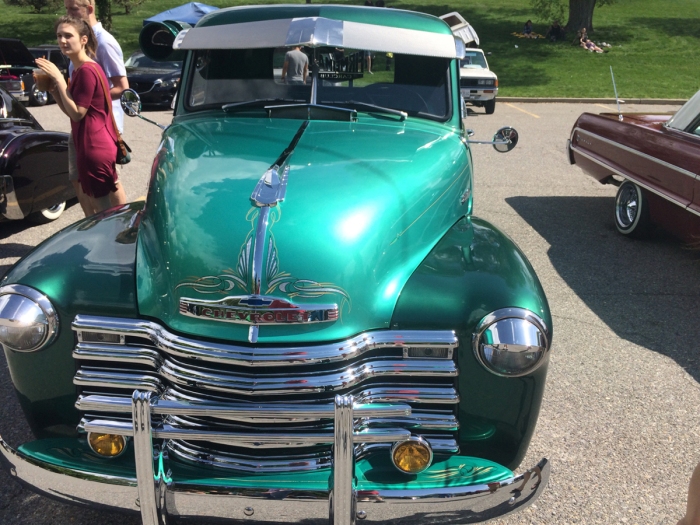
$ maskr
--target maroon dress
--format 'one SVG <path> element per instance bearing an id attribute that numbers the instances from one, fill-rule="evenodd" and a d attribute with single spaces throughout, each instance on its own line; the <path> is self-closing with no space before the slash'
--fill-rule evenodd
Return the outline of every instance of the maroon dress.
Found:
<path id="1" fill-rule="evenodd" d="M 111 105 L 107 105 L 103 85 L 100 81 L 98 74 L 103 78 L 105 86 L 110 86 L 102 69 L 97 63 L 88 62 L 73 71 L 69 90 L 76 105 L 88 109 L 85 117 L 78 122 L 71 120 L 72 135 L 75 147 L 79 181 L 84 193 L 92 197 L 99 198 L 116 191 L 116 134 L 110 113 Z"/>

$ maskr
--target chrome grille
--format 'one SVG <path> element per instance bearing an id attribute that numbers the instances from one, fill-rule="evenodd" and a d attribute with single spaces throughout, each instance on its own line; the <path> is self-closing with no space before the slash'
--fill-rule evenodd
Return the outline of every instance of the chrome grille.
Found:
<path id="1" fill-rule="evenodd" d="M 455 412 L 459 397 L 454 386 L 458 370 L 452 355 L 459 342 L 452 331 L 370 331 L 338 343 L 282 347 L 261 347 L 224 344 L 177 336 L 161 325 L 149 321 L 78 315 L 72 324 L 78 338 L 73 354 L 79 366 L 73 382 L 81 388 L 76 407 L 85 413 L 80 430 L 130 432 L 131 393 L 135 390 L 150 391 L 158 396 L 156 415 L 161 418 L 156 435 L 167 439 L 171 453 L 189 461 L 246 471 L 302 470 L 328 467 L 333 430 L 332 410 L 335 394 L 352 394 L 357 403 L 396 403 L 410 406 L 410 415 L 379 415 L 355 418 L 355 432 L 366 433 L 368 442 L 356 441 L 357 452 L 365 455 L 386 449 L 390 444 L 370 442 L 371 433 L 406 431 L 429 440 L 436 454 L 458 452 L 456 433 L 459 427 Z M 190 442 L 187 436 L 204 441 Z M 209 434 L 217 437 L 207 442 Z M 269 438 L 284 435 L 287 439 Z"/>

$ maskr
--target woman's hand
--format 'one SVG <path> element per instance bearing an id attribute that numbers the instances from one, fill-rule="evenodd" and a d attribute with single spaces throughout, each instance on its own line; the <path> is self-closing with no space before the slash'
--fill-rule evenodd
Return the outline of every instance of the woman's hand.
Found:
<path id="1" fill-rule="evenodd" d="M 62 73 L 55 64 L 44 58 L 36 58 L 35 61 L 37 67 L 41 69 L 54 81 L 56 85 L 60 85 L 65 84 L 65 80 Z"/>

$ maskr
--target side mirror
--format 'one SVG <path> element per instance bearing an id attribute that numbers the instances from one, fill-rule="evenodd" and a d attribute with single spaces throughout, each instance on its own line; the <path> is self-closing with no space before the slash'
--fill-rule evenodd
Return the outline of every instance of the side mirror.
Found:
<path id="1" fill-rule="evenodd" d="M 497 131 L 493 138 L 493 146 L 496 151 L 503 153 L 509 152 L 516 147 L 518 140 L 518 133 L 514 128 L 504 127 Z"/>
<path id="2" fill-rule="evenodd" d="M 132 89 L 127 89 L 122 92 L 120 99 L 121 105 L 126 115 L 133 117 L 138 117 L 141 119 L 157 126 L 164 131 L 167 127 L 156 122 L 141 115 L 142 105 L 138 93 Z"/>
<path id="3" fill-rule="evenodd" d="M 140 116 L 142 106 L 139 95 L 132 89 L 127 89 L 122 92 L 120 99 L 121 105 L 125 113 L 126 114 L 131 117 Z"/>

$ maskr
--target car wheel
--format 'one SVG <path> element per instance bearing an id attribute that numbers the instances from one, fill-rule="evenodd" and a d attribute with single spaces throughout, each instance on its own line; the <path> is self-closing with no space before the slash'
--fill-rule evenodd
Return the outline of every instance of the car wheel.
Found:
<path id="1" fill-rule="evenodd" d="M 64 211 L 66 207 L 66 202 L 64 201 L 53 206 L 31 214 L 27 216 L 27 220 L 31 222 L 39 224 L 43 224 L 51 222 L 57 219 L 61 216 Z"/>
<path id="2" fill-rule="evenodd" d="M 43 106 L 47 104 L 49 96 L 47 91 L 40 91 L 33 89 L 30 94 L 29 101 L 31 105 L 36 106 Z"/>
<path id="3" fill-rule="evenodd" d="M 495 111 L 496 99 L 494 98 L 484 103 L 484 106 L 486 114 L 493 114 Z"/>
<path id="4" fill-rule="evenodd" d="M 615 210 L 614 217 L 617 230 L 624 235 L 635 238 L 641 238 L 647 235 L 651 226 L 647 201 L 642 189 L 631 181 L 624 181 L 619 188 L 615 200 Z"/>

